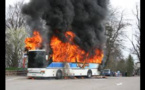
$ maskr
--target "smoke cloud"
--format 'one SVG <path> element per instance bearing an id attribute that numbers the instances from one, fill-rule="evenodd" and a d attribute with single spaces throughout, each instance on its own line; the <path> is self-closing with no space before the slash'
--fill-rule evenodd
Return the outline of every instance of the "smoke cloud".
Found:
<path id="1" fill-rule="evenodd" d="M 74 39 L 75 44 L 77 44 L 81 48 L 87 52 L 93 53 L 95 49 L 96 48 L 103 49 L 103 44 L 105 43 L 105 39 L 104 30 L 105 32 L 104 25 L 103 26 L 107 13 L 107 9 L 108 1 L 110 0 L 31 0 L 29 3 L 24 5 L 22 9 L 22 13 L 26 16 L 27 20 L 27 24 L 30 26 L 32 30 L 36 30 L 40 32 L 41 35 L 46 34 L 47 37 L 46 37 L 48 41 L 45 43 L 49 43 L 51 41 L 49 41 L 52 36 L 52 35 L 56 35 L 64 42 L 67 40 L 64 35 L 65 32 L 68 31 L 72 31 L 76 36 Z M 43 27 L 47 27 L 47 29 L 42 28 L 44 23 L 46 25 Z"/>

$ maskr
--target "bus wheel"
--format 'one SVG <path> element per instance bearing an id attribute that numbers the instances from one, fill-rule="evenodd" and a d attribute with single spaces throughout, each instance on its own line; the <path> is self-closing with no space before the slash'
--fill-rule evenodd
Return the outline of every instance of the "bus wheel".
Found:
<path id="1" fill-rule="evenodd" d="M 56 79 L 61 79 L 62 77 L 62 71 L 60 70 L 58 70 L 56 74 Z"/>
<path id="2" fill-rule="evenodd" d="M 92 76 L 92 71 L 90 70 L 88 70 L 87 75 L 88 78 L 91 78 Z"/>

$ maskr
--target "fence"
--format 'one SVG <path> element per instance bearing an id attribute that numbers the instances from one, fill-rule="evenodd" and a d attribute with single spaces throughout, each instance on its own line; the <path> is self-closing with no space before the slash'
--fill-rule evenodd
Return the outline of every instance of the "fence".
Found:
<path id="1" fill-rule="evenodd" d="M 5 75 L 7 76 L 11 76 L 13 75 L 16 76 L 14 75 L 18 76 L 16 75 L 21 76 L 26 76 L 27 74 L 27 70 L 6 70 Z"/>

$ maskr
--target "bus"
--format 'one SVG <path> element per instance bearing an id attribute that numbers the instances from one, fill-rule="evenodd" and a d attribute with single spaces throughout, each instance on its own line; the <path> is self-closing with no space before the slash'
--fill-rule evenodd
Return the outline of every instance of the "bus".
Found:
<path id="1" fill-rule="evenodd" d="M 61 62 L 53 62 L 53 60 L 48 60 L 48 55 L 46 55 L 46 51 L 44 50 L 29 50 L 27 56 L 28 56 L 28 60 L 27 75 L 29 77 L 34 77 L 32 78 L 39 77 L 55 77 L 56 79 L 60 79 L 67 74 L 67 76 L 85 76 L 89 78 L 90 78 L 94 75 L 98 75 L 101 73 L 98 70 L 99 64 L 95 63 L 87 63 L 87 65 L 85 65 L 86 66 L 82 68 L 81 65 L 83 65 L 82 63 L 77 63 L 65 62 L 67 63 Z"/>

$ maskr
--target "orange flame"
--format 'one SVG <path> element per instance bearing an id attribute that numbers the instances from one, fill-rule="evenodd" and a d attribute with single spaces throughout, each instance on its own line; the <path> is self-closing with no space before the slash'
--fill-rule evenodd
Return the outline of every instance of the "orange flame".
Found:
<path id="1" fill-rule="evenodd" d="M 25 48 L 27 48 L 29 50 L 35 50 L 36 48 L 40 48 L 41 47 L 42 39 L 38 31 L 34 31 L 33 34 L 33 36 L 29 38 L 26 38 L 25 41 L 25 45 L 26 43 Z"/>
<path id="2" fill-rule="evenodd" d="M 65 34 L 66 38 L 67 36 L 68 42 L 65 42 L 65 43 L 60 40 L 57 36 L 53 35 L 51 38 L 50 45 L 52 49 L 53 52 L 52 55 L 51 55 L 54 62 L 72 62 L 87 63 L 98 63 L 100 64 L 102 60 L 103 56 L 103 52 L 101 50 L 97 49 L 95 51 L 95 55 L 91 56 L 89 56 L 89 53 L 88 53 L 83 50 L 77 45 L 76 46 L 73 42 L 73 38 L 74 40 L 75 34 L 73 32 L 69 31 L 68 30 Z"/>

